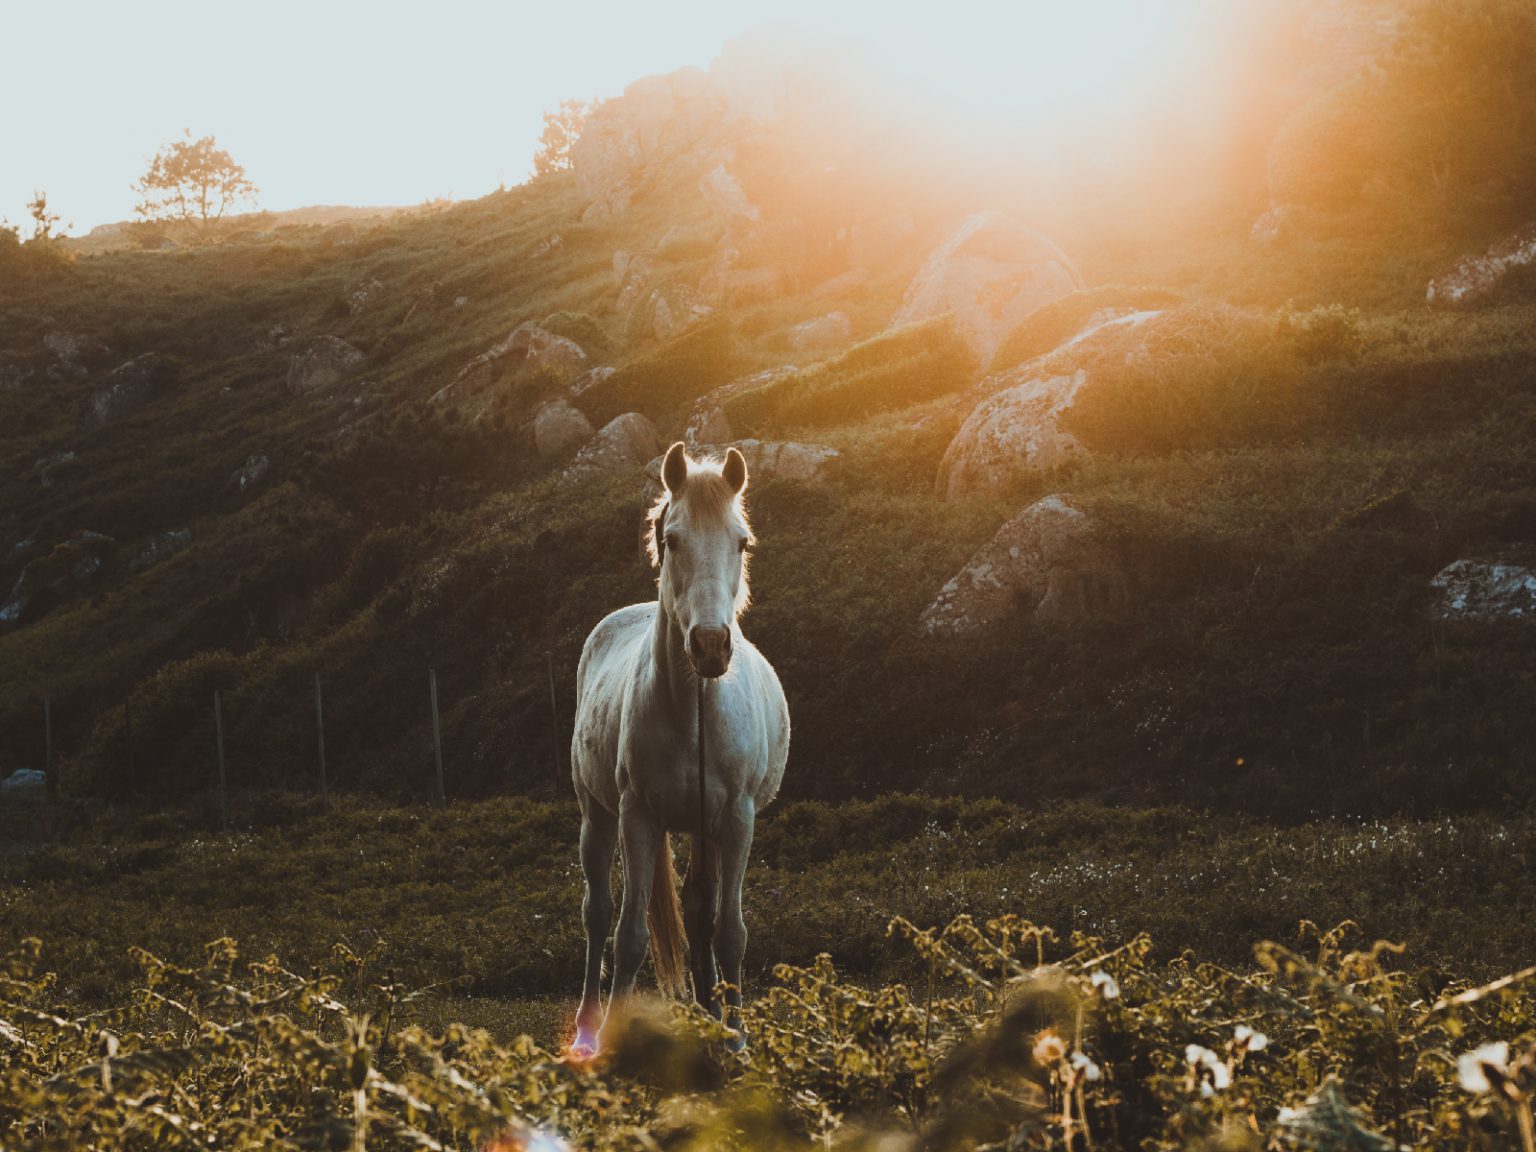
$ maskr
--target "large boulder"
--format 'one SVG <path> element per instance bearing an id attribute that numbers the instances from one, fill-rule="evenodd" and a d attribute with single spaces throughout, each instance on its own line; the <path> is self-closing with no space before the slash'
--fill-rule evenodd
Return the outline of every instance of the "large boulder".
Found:
<path id="1" fill-rule="evenodd" d="M 1013 616 L 1028 615 L 1045 624 L 1068 624 L 1093 613 L 1116 610 L 1125 600 L 1127 583 L 1123 572 L 1089 515 L 1068 496 L 1053 495 L 1034 503 L 1007 522 L 942 589 L 920 619 L 929 635 L 962 637 Z"/>
<path id="2" fill-rule="evenodd" d="M 1436 597 L 1435 611 L 1442 620 L 1492 622 L 1530 620 L 1536 619 L 1536 571 L 1529 567 L 1493 560 L 1462 559 L 1454 562 L 1439 572 L 1430 583 Z"/>
<path id="3" fill-rule="evenodd" d="M 587 355 L 575 342 L 547 331 L 531 321 L 520 324 L 505 338 L 468 362 L 455 378 L 432 396 L 431 403 L 440 405 L 472 402 L 481 397 L 509 370 L 524 365 L 537 370 L 548 370 L 564 380 L 581 371 L 587 364 Z"/>
<path id="4" fill-rule="evenodd" d="M 1448 307 L 1465 307 L 1480 303 L 1496 295 L 1510 274 L 1519 269 L 1536 264 L 1536 222 L 1499 240 L 1482 255 L 1465 257 L 1431 280 L 1426 291 L 1427 303 Z"/>
<path id="5" fill-rule="evenodd" d="M 1090 371 L 1063 360 L 1076 348 L 1089 345 L 1097 338 L 1134 328 L 1160 314 L 1154 310 L 1098 318 L 1047 356 L 1027 362 L 989 379 L 983 386 L 991 394 L 976 405 L 948 446 L 939 469 L 935 492 L 944 500 L 953 500 L 977 491 L 995 490 L 1018 472 L 1047 470 L 1058 467 L 1083 449 L 1078 439 L 1060 427 L 1060 420 L 1090 378 Z"/>
<path id="6" fill-rule="evenodd" d="M 656 428 L 643 414 L 632 412 L 617 417 L 604 426 L 581 450 L 561 475 L 562 482 L 568 484 L 603 475 L 619 475 L 638 472 L 660 451 L 661 444 Z"/>
<path id="7" fill-rule="evenodd" d="M 779 381 L 795 373 L 797 369 L 792 366 L 782 366 L 747 375 L 713 389 L 696 401 L 689 416 L 683 438 L 690 447 L 711 444 L 720 444 L 732 442 L 735 437 L 724 410 L 724 403 L 732 397 Z"/>
<path id="8" fill-rule="evenodd" d="M 158 396 L 173 381 L 174 373 L 171 363 L 159 354 L 151 352 L 143 354 L 121 365 L 106 375 L 88 397 L 81 424 L 88 429 L 102 428 L 142 409 Z"/>
<path id="9" fill-rule="evenodd" d="M 541 458 L 548 459 L 563 456 L 577 445 L 586 442 L 594 433 L 588 418 L 565 399 L 561 398 L 543 404 L 535 414 L 533 432 L 536 451 Z"/>
<path id="10" fill-rule="evenodd" d="M 909 287 L 892 326 L 922 321 L 951 312 L 959 330 L 982 364 L 988 362 L 1005 336 L 1035 310 L 1084 286 L 1083 278 L 1071 260 L 1046 236 L 994 211 L 971 215 L 933 251 Z"/>
<path id="11" fill-rule="evenodd" d="M 271 458 L 264 454 L 252 454 L 231 476 L 230 483 L 238 495 L 244 496 L 255 492 L 269 476 L 271 469 Z"/>
<path id="12" fill-rule="evenodd" d="M 622 328 L 632 337 L 651 337 L 664 342 L 709 317 L 714 310 L 702 292 L 679 281 L 672 266 L 654 260 L 646 255 L 621 250 L 615 252 L 612 265 L 617 292 L 615 309 Z"/>
<path id="13" fill-rule="evenodd" d="M 287 379 L 287 388 L 292 395 L 301 396 L 334 386 L 356 370 L 366 358 L 362 351 L 338 337 L 325 335 L 313 339 L 291 357 Z"/>

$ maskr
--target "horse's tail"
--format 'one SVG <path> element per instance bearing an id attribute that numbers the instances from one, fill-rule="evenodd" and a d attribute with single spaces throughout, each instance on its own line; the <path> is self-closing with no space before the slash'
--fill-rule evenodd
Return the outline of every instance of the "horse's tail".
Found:
<path id="1" fill-rule="evenodd" d="M 679 892 L 679 882 L 669 836 L 663 833 L 653 873 L 648 912 L 651 956 L 659 984 L 664 993 L 679 999 L 686 995 L 687 963 L 687 944 Z"/>

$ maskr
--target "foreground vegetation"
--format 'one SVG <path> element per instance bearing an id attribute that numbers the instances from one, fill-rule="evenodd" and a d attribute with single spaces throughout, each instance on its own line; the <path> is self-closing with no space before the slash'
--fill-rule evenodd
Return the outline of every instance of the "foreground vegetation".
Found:
<path id="1" fill-rule="evenodd" d="M 151 816 L 22 813 L 34 840 L 0 867 L 0 1141 L 6 1148 L 562 1148 L 1050 1148 L 1529 1148 L 1536 1013 L 1532 968 L 1496 978 L 1528 953 L 1530 817 L 1265 828 L 1234 818 L 1082 808 L 1034 816 L 1004 806 L 894 797 L 872 805 L 788 807 L 764 827 L 746 896 L 752 932 L 747 1056 L 730 1055 L 719 1028 L 682 1009 L 643 1004 L 612 1032 L 603 1059 L 587 1067 L 559 1057 L 580 957 L 571 810 L 502 800 L 430 814 L 346 803 L 330 815 L 270 803 L 241 812 L 247 828 L 228 837 L 195 830 L 207 813 Z M 1361 922 L 1324 930 L 1297 912 L 1310 903 L 1332 923 L 1357 909 Z M 519 992 L 566 988 L 566 1000 L 519 1006 Z M 1405 944 L 1374 943 L 1387 924 Z M 202 946 L 198 932 L 240 935 Z"/>

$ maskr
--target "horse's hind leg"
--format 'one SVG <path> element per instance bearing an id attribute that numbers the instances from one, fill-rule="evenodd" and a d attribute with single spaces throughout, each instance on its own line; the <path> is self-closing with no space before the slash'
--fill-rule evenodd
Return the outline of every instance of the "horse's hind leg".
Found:
<path id="1" fill-rule="evenodd" d="M 719 854 L 717 850 L 703 851 L 700 836 L 694 835 L 691 840 L 692 851 L 682 893 L 685 927 L 690 947 L 690 962 L 695 998 L 719 1018 L 719 1008 L 713 997 L 717 975 L 712 935 L 719 898 L 718 880 Z"/>
<path id="2" fill-rule="evenodd" d="M 602 1019 L 601 981 L 603 952 L 612 923 L 611 869 L 618 828 L 618 819 L 590 797 L 584 797 L 580 845 L 580 858 L 585 880 L 583 917 L 586 939 L 586 970 L 581 1004 L 577 1016 L 577 1035 L 572 1047 L 576 1052 L 595 1053 L 597 1046 L 597 1032 Z"/>
<path id="3" fill-rule="evenodd" d="M 725 811 L 718 838 L 720 865 L 720 908 L 714 936 L 714 949 L 720 964 L 722 978 L 728 983 L 726 1025 L 740 1033 L 742 1028 L 739 1010 L 742 1002 L 743 961 L 747 940 L 747 931 L 742 910 L 742 889 L 753 837 L 755 822 L 755 800 L 744 795 Z M 743 1047 L 746 1039 L 742 1034 L 736 1043 Z"/>

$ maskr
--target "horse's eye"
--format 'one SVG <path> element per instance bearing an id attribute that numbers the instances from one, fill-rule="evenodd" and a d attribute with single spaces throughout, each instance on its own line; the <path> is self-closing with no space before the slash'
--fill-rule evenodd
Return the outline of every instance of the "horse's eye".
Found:
<path id="1" fill-rule="evenodd" d="M 739 552 L 744 554 L 747 549 L 748 543 L 746 539 L 742 539 L 739 543 Z"/>
<path id="2" fill-rule="evenodd" d="M 663 539 L 664 547 L 669 551 L 676 551 L 682 549 L 682 542 L 681 538 L 674 534 L 667 534 Z"/>

